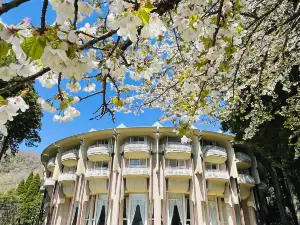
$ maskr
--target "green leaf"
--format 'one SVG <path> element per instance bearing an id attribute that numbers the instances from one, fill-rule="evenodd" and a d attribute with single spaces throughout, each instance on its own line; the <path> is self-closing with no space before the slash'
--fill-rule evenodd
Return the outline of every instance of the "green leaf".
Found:
<path id="1" fill-rule="evenodd" d="M 199 18 L 199 16 L 194 14 L 190 16 L 189 19 L 189 25 L 192 26 L 193 26 L 193 25 Z"/>
<path id="2" fill-rule="evenodd" d="M 151 1 L 147 1 L 146 6 L 145 4 L 144 10 L 149 13 L 153 10 L 157 8 L 151 4 Z"/>
<path id="3" fill-rule="evenodd" d="M 112 100 L 112 103 L 117 106 L 122 107 L 124 104 L 124 102 L 120 99 L 118 97 L 114 97 Z"/>
<path id="4" fill-rule="evenodd" d="M 240 26 L 237 26 L 237 28 L 236 28 L 239 35 L 243 30 L 244 29 Z"/>
<path id="5" fill-rule="evenodd" d="M 10 46 L 7 42 L 3 41 L 0 41 L 0 58 L 6 58 L 7 55 L 10 48 Z"/>
<path id="6" fill-rule="evenodd" d="M 63 110 L 67 108 L 68 107 L 68 103 L 65 101 L 61 101 L 60 104 L 60 109 Z"/>
<path id="7" fill-rule="evenodd" d="M 40 58 L 42 55 L 44 51 L 45 45 L 46 47 L 46 42 L 44 37 L 39 37 L 31 36 L 33 37 L 28 37 L 24 39 L 24 40 L 21 44 L 21 46 L 26 55 L 32 60 L 36 60 Z"/>
<path id="8" fill-rule="evenodd" d="M 136 13 L 136 17 L 137 15 L 142 21 L 143 25 L 144 25 L 148 24 L 150 19 L 150 15 L 149 12 L 148 12 L 144 9 L 140 10 Z"/>

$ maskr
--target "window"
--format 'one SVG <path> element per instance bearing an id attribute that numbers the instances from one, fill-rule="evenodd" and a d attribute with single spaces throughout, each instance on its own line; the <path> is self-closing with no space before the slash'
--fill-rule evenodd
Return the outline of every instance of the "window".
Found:
<path id="1" fill-rule="evenodd" d="M 95 162 L 94 165 L 94 169 L 100 169 L 104 168 L 107 169 L 108 167 L 108 161 L 98 161 L 100 162 Z"/>
<path id="2" fill-rule="evenodd" d="M 219 165 L 218 164 L 206 163 L 205 164 L 205 168 L 208 169 L 215 169 L 213 170 L 219 169 Z"/>
<path id="3" fill-rule="evenodd" d="M 147 160 L 145 159 L 129 159 L 128 162 L 129 167 L 135 167 L 133 168 L 140 167 L 147 167 Z"/>
<path id="4" fill-rule="evenodd" d="M 145 142 L 146 141 L 146 137 L 142 136 L 133 136 L 135 137 L 131 137 L 131 142 Z"/>
<path id="5" fill-rule="evenodd" d="M 190 209 L 190 203 L 189 198 L 186 198 L 186 225 L 190 225 L 191 224 Z"/>
<path id="6" fill-rule="evenodd" d="M 71 167 L 63 167 L 63 173 L 72 173 L 72 174 L 76 173 L 77 167 L 75 166 Z"/>
<path id="7" fill-rule="evenodd" d="M 180 168 L 186 169 L 184 168 L 187 168 L 188 162 L 187 160 L 181 160 L 169 159 L 171 160 L 167 160 L 167 167 L 177 168 L 181 169 Z"/>
<path id="8" fill-rule="evenodd" d="M 176 142 L 174 143 L 178 142 L 181 143 L 181 138 L 179 137 L 167 137 L 167 142 Z"/>
<path id="9" fill-rule="evenodd" d="M 127 207 L 128 209 L 127 202 L 128 198 L 124 198 L 123 207 L 123 225 L 127 225 L 128 224 L 127 220 L 128 222 L 127 213 Z"/>
<path id="10" fill-rule="evenodd" d="M 228 216 L 226 204 L 224 200 L 224 198 L 221 198 L 222 209 L 224 222 L 225 225 L 228 224 Z"/>
<path id="11" fill-rule="evenodd" d="M 214 196 L 208 196 L 209 216 L 210 214 L 210 224 L 213 225 L 217 225 L 219 224 L 219 220 L 218 209 L 216 199 Z"/>
<path id="12" fill-rule="evenodd" d="M 103 140 L 99 140 L 97 141 L 97 145 L 105 144 L 105 145 L 109 144 L 109 140 L 107 139 Z"/>

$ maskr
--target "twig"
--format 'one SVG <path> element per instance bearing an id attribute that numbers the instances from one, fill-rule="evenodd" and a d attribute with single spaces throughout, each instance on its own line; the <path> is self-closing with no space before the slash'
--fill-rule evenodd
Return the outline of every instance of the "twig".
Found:
<path id="1" fill-rule="evenodd" d="M 41 20 L 41 24 L 40 33 L 41 35 L 44 34 L 45 28 L 45 23 L 47 8 L 48 4 L 48 0 L 44 0 L 43 2 L 42 11 Z"/>
<path id="2" fill-rule="evenodd" d="M 77 25 L 75 24 L 77 24 L 78 16 L 78 0 L 74 0 L 74 19 L 73 23 L 74 29 L 75 31 L 77 29 Z"/>
<path id="3" fill-rule="evenodd" d="M 97 38 L 97 37 L 92 35 L 80 30 L 79 30 L 74 33 L 79 34 L 83 34 L 89 37 L 93 38 Z"/>
<path id="4" fill-rule="evenodd" d="M 91 94 L 84 97 L 79 97 L 81 102 L 83 100 L 84 100 L 91 97 L 96 95 L 99 94 L 103 93 L 103 90 L 96 92 Z"/>
<path id="5" fill-rule="evenodd" d="M 107 58 L 110 58 L 114 52 L 118 45 L 120 41 L 121 37 L 119 36 L 118 36 L 117 40 L 114 46 L 111 51 L 108 55 Z"/>
<path id="6" fill-rule="evenodd" d="M 93 45 L 98 42 L 112 36 L 113 35 L 117 32 L 117 30 L 113 30 L 113 31 L 108 32 L 105 34 L 92 40 L 87 42 L 79 47 L 82 50 L 92 46 Z"/>
<path id="7" fill-rule="evenodd" d="M 60 100 L 63 101 L 64 100 L 60 86 L 61 82 L 61 80 L 62 76 L 60 72 L 58 78 L 58 91 Z"/>

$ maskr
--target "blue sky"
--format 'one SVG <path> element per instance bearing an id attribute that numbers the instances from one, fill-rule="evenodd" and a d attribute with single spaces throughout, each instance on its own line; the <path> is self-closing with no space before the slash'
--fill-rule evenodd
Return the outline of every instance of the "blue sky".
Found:
<path id="1" fill-rule="evenodd" d="M 98 130 L 100 129 L 113 128 L 117 127 L 120 123 L 124 123 L 127 127 L 140 126 L 150 126 L 156 122 L 162 114 L 162 112 L 158 110 L 147 110 L 142 114 L 137 116 L 133 114 L 129 114 L 117 113 L 115 123 L 112 122 L 111 117 L 106 116 L 100 120 L 89 120 L 93 115 L 92 113 L 100 106 L 101 102 L 100 96 L 96 96 L 76 105 L 76 107 L 81 113 L 80 117 L 77 117 L 74 121 L 63 124 L 52 122 L 53 114 L 45 112 L 42 121 L 42 128 L 39 134 L 42 140 L 38 145 L 38 147 L 29 148 L 22 144 L 19 149 L 23 150 L 32 151 L 38 153 L 42 152 L 43 149 L 53 142 L 66 137 L 88 131 L 93 128 Z M 20 22 L 24 18 L 29 18 L 34 25 L 39 26 L 42 6 L 42 0 L 31 0 L 30 2 L 24 3 L 21 7 L 9 11 L 9 13 L 2 15 L 1 19 L 7 24 L 15 24 Z M 37 82 L 35 86 L 40 95 L 45 98 L 52 95 L 57 90 L 56 88 L 48 89 L 41 88 L 40 84 Z M 46 24 L 52 24 L 55 20 L 55 12 L 51 9 L 51 5 L 49 5 L 46 20 Z M 213 125 L 195 124 L 197 128 L 206 130 L 217 131 L 220 129 L 218 125 L 214 126 Z M 164 126 L 171 126 L 171 123 L 165 123 Z M 11 0 L 4 0 L 4 3 L 9 1 Z"/>

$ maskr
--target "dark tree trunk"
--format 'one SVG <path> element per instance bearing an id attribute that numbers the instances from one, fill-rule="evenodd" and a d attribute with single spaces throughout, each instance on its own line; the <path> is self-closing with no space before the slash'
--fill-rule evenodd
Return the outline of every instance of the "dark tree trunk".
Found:
<path id="1" fill-rule="evenodd" d="M 291 200 L 291 204 L 295 215 L 296 221 L 297 219 L 297 224 L 300 225 L 300 205 L 298 197 L 296 193 L 295 188 L 291 180 L 290 176 L 286 173 L 285 169 L 282 170 L 284 178 L 287 188 L 287 190 Z"/>
<path id="2" fill-rule="evenodd" d="M 0 154 L 0 160 L 2 159 L 8 148 L 8 143 L 9 137 L 7 136 L 3 136 L 2 138 L 2 142 Z"/>
<path id="3" fill-rule="evenodd" d="M 276 201 L 278 209 L 279 210 L 282 223 L 283 224 L 287 224 L 287 218 L 284 204 L 282 192 L 277 175 L 277 173 L 275 169 L 272 165 L 269 165 L 268 168 L 271 178 L 273 185 L 276 198 Z"/>

